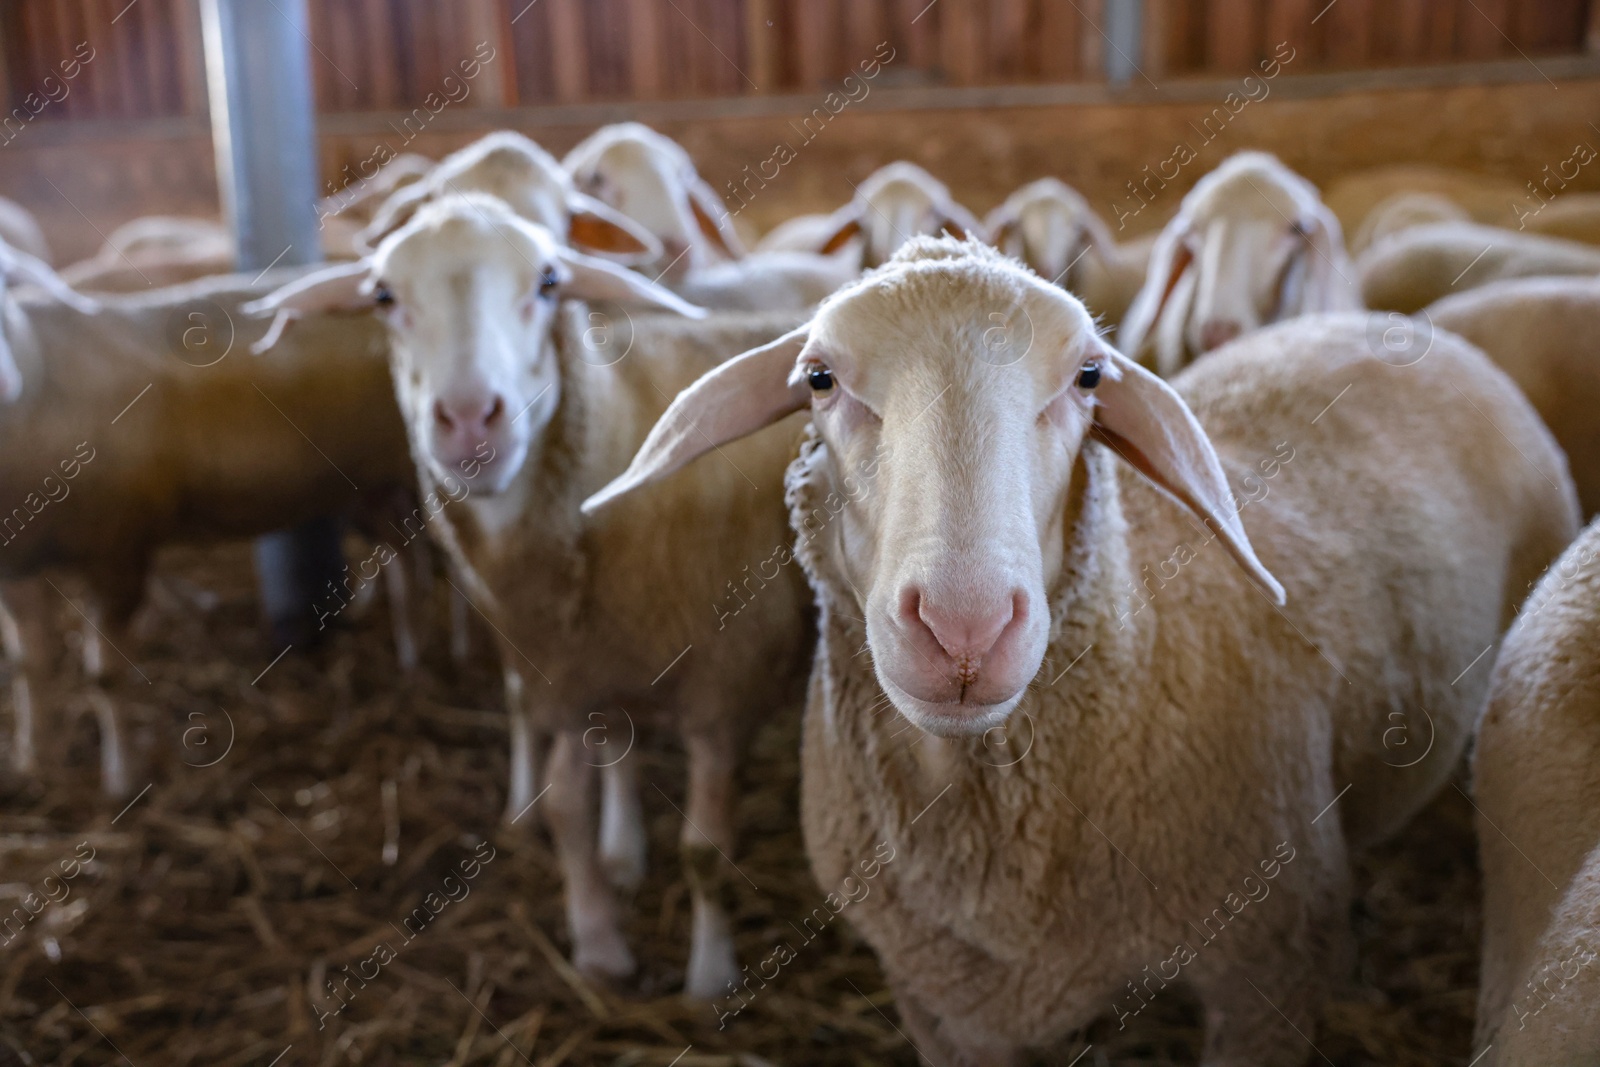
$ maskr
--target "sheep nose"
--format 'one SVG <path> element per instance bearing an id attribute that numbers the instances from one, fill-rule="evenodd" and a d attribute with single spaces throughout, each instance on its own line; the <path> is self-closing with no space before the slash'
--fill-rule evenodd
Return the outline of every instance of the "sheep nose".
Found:
<path id="1" fill-rule="evenodd" d="M 1201 342 L 1204 349 L 1208 351 L 1221 346 L 1238 337 L 1242 332 L 1242 327 L 1238 322 L 1230 320 L 1211 320 L 1204 323 L 1201 330 Z"/>
<path id="2" fill-rule="evenodd" d="M 903 593 L 900 606 L 900 623 L 907 631 L 925 631 L 956 664 L 963 682 L 969 683 L 975 680 L 979 667 L 1009 629 L 1019 625 L 1026 616 L 1026 599 L 1021 590 L 1010 591 L 1003 595 L 957 606 L 929 598 L 918 588 L 912 586 Z"/>
<path id="3" fill-rule="evenodd" d="M 482 440 L 503 421 L 505 410 L 504 399 L 497 393 L 473 393 L 437 399 L 434 406 L 434 417 L 438 430 L 447 435 L 462 435 L 474 440 Z"/>

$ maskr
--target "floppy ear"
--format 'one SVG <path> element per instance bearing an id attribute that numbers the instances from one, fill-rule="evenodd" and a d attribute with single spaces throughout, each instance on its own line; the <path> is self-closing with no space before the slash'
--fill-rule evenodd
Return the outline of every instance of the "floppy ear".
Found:
<path id="1" fill-rule="evenodd" d="M 980 237 L 983 231 L 981 224 L 967 209 L 953 202 L 946 202 L 935 207 L 940 219 L 939 231 L 958 240 L 965 240 L 971 237 Z"/>
<path id="2" fill-rule="evenodd" d="M 1024 258 L 1025 249 L 1019 244 L 1014 252 L 1009 246 L 1013 239 L 1018 234 L 1019 220 L 1017 214 L 1002 204 L 991 212 L 984 220 L 984 231 L 986 242 L 1004 253 L 1020 260 Z"/>
<path id="3" fill-rule="evenodd" d="M 1355 271 L 1346 251 L 1339 222 L 1325 204 L 1318 202 L 1312 210 L 1300 220 L 1299 225 L 1309 246 L 1297 308 L 1292 308 L 1290 314 L 1303 314 L 1319 311 L 1360 309 L 1354 282 Z"/>
<path id="4" fill-rule="evenodd" d="M 1231 555 L 1251 580 L 1279 606 L 1285 602 L 1285 590 L 1256 556 L 1240 520 L 1227 479 L 1212 444 L 1186 403 L 1160 378 L 1108 346 L 1102 346 L 1104 373 L 1096 390 L 1093 435 L 1213 529 Z"/>
<path id="5" fill-rule="evenodd" d="M 79 312 L 90 314 L 97 312 L 101 305 L 96 301 L 79 293 L 69 286 L 45 261 L 0 241 L 0 268 L 9 284 L 31 284 L 41 289 L 55 299 Z"/>
<path id="6" fill-rule="evenodd" d="M 674 312 L 685 317 L 695 319 L 705 318 L 708 313 L 705 309 L 684 300 L 676 294 L 629 269 L 614 263 L 561 247 L 556 254 L 570 270 L 572 277 L 566 291 L 567 295 L 584 300 L 640 304 Z"/>
<path id="7" fill-rule="evenodd" d="M 369 259 L 337 264 L 309 274 L 285 285 L 264 297 L 240 306 L 245 314 L 258 317 L 273 315 L 273 322 L 265 335 L 250 348 L 253 353 L 260 355 L 276 344 L 289 324 L 306 314 L 367 311 L 375 307 Z"/>
<path id="8" fill-rule="evenodd" d="M 570 219 L 568 241 L 572 246 L 586 252 L 605 254 L 615 257 L 617 261 L 629 264 L 654 260 L 662 254 L 660 242 L 655 236 L 635 221 L 608 205 L 583 193 L 573 192 L 566 197 Z"/>
<path id="9" fill-rule="evenodd" d="M 1180 282 L 1193 263 L 1194 255 L 1187 241 L 1192 230 L 1180 215 L 1159 235 L 1153 247 L 1144 283 L 1130 307 L 1118 331 L 1117 342 L 1119 347 L 1136 359 L 1142 359 L 1160 320 Z"/>
<path id="10" fill-rule="evenodd" d="M 743 259 L 746 251 L 731 221 L 731 216 L 718 195 L 704 180 L 696 176 L 687 185 L 688 202 L 701 232 L 731 260 Z"/>
<path id="11" fill-rule="evenodd" d="M 721 445 L 742 438 L 808 406 L 812 392 L 802 377 L 791 380 L 796 361 L 808 338 L 809 322 L 765 345 L 724 362 L 678 395 L 655 425 L 625 472 L 581 505 L 584 513 L 590 514 L 624 494 L 677 471 L 701 455 Z"/>
<path id="12" fill-rule="evenodd" d="M 847 243 L 862 233 L 859 211 L 852 205 L 847 205 L 835 213 L 833 217 L 837 224 L 836 228 L 821 244 L 817 251 L 823 255 L 832 255 L 844 247 Z"/>

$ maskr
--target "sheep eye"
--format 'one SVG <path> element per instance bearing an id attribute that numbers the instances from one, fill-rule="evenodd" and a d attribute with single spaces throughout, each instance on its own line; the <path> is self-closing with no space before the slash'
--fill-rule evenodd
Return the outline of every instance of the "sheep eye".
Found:
<path id="1" fill-rule="evenodd" d="M 396 301 L 394 295 L 387 285 L 380 282 L 374 286 L 373 297 L 376 306 L 385 308 L 392 307 Z"/>
<path id="2" fill-rule="evenodd" d="M 824 366 L 813 367 L 808 373 L 806 381 L 815 394 L 824 395 L 832 391 L 835 385 L 834 379 L 830 370 Z"/>
<path id="3" fill-rule="evenodd" d="M 560 284 L 560 280 L 553 270 L 547 269 L 541 275 L 538 287 L 538 292 L 541 297 L 552 298 Z"/>
<path id="4" fill-rule="evenodd" d="M 1101 381 L 1101 368 L 1098 362 L 1088 362 L 1080 370 L 1077 382 L 1078 386 L 1086 391 L 1093 390 Z"/>

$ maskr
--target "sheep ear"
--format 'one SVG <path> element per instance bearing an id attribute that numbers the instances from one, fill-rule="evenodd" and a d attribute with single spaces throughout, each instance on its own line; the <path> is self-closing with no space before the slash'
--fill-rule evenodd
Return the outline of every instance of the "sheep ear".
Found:
<path id="1" fill-rule="evenodd" d="M 1142 358 L 1144 349 L 1155 336 L 1158 324 L 1171 298 L 1194 261 L 1194 254 L 1189 244 L 1190 230 L 1186 224 L 1170 224 L 1155 241 L 1144 281 L 1117 334 L 1118 346 L 1137 360 Z"/>
<path id="2" fill-rule="evenodd" d="M 9 245 L 0 248 L 0 267 L 8 284 L 31 284 L 41 289 L 55 299 L 81 313 L 92 314 L 101 309 L 98 302 L 77 292 L 69 285 L 43 260 Z"/>
<path id="3" fill-rule="evenodd" d="M 659 240 L 639 224 L 603 202 L 581 193 L 573 192 L 566 197 L 570 219 L 568 241 L 572 246 L 586 252 L 613 255 L 623 263 L 645 262 L 656 259 L 662 254 Z"/>
<path id="4" fill-rule="evenodd" d="M 981 224 L 963 208 L 959 204 L 949 203 L 936 208 L 940 216 L 940 232 L 959 240 L 965 240 L 971 237 L 979 237 L 982 233 Z"/>
<path id="5" fill-rule="evenodd" d="M 706 310 L 683 299 L 671 291 L 620 265 L 561 247 L 556 253 L 573 274 L 566 294 L 583 300 L 639 304 L 674 312 L 687 318 L 700 319 L 709 314 Z"/>
<path id="6" fill-rule="evenodd" d="M 859 217 L 854 211 L 847 207 L 847 213 L 841 217 L 836 215 L 840 223 L 838 227 L 819 247 L 818 252 L 823 255 L 833 255 L 861 233 L 861 225 Z"/>
<path id="7" fill-rule="evenodd" d="M 1345 248 L 1339 221 L 1324 204 L 1319 203 L 1299 224 L 1309 249 L 1301 276 L 1301 288 L 1296 306 L 1289 309 L 1289 315 L 1321 311 L 1354 309 L 1357 305 L 1352 296 L 1353 284 L 1351 280 L 1354 271 Z"/>
<path id="8" fill-rule="evenodd" d="M 271 314 L 274 319 L 266 334 L 250 348 L 254 354 L 262 354 L 275 345 L 291 322 L 307 314 L 368 311 L 375 307 L 369 259 L 337 264 L 309 274 L 285 285 L 264 297 L 240 306 L 244 314 L 261 317 Z"/>
<path id="9" fill-rule="evenodd" d="M 1238 508 L 1214 448 L 1189 407 L 1166 382 L 1108 346 L 1102 346 L 1103 374 L 1095 393 L 1095 417 L 1092 433 L 1124 460 L 1212 528 L 1241 568 L 1277 605 L 1285 602 L 1285 590 L 1256 556 L 1238 514 Z"/>
<path id="10" fill-rule="evenodd" d="M 746 253 L 742 242 L 732 224 L 731 217 L 721 199 L 705 180 L 695 177 L 688 185 L 687 190 L 689 203 L 701 232 L 731 260 L 742 259 Z"/>
<path id="11" fill-rule="evenodd" d="M 584 513 L 590 514 L 622 495 L 675 472 L 708 451 L 758 431 L 809 405 L 812 391 L 803 380 L 791 380 L 796 360 L 808 337 L 808 323 L 775 340 L 725 362 L 680 393 L 657 422 L 625 472 L 581 505 Z"/>

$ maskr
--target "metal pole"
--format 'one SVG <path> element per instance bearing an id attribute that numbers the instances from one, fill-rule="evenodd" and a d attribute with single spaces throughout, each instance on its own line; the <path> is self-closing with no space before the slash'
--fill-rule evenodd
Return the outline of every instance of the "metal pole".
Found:
<path id="1" fill-rule="evenodd" d="M 253 273 L 274 265 L 305 265 L 321 261 L 320 240 L 314 205 L 317 197 L 317 153 L 310 67 L 310 37 L 306 0 L 200 0 L 208 89 L 218 184 L 224 209 L 237 241 L 239 270 Z M 312 605 L 341 574 L 338 521 L 326 517 L 257 540 L 255 558 L 264 611 L 277 640 L 305 645 L 316 635 Z"/>
<path id="2" fill-rule="evenodd" d="M 1143 50 L 1143 12 L 1144 0 L 1106 0 L 1105 14 L 1106 28 L 1105 67 L 1109 83 L 1114 87 L 1126 86 L 1137 72 L 1137 65 Z"/>

